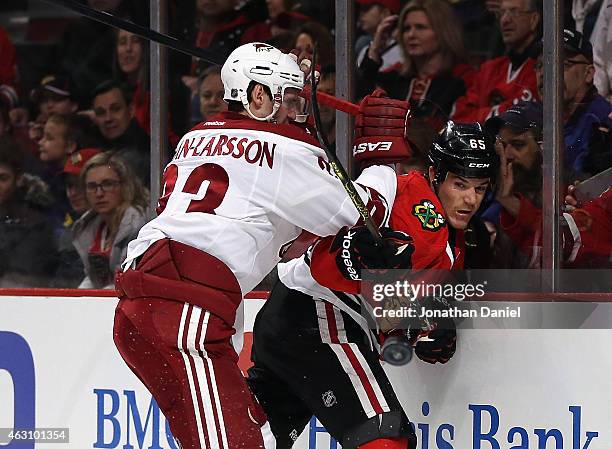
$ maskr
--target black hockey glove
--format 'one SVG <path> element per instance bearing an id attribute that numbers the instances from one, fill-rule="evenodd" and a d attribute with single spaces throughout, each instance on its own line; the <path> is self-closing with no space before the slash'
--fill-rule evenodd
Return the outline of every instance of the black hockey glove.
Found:
<path id="1" fill-rule="evenodd" d="M 438 362 L 443 364 L 449 361 L 455 353 L 457 336 L 455 321 L 451 318 L 431 318 L 422 320 L 421 328 L 412 328 L 410 331 L 410 341 L 413 342 L 414 350 L 418 358 L 428 363 L 434 364 Z M 432 310 L 445 311 L 450 309 L 449 303 L 443 298 L 426 298 L 419 301 L 419 308 L 423 307 L 428 310 Z"/>
<path id="2" fill-rule="evenodd" d="M 383 244 L 380 248 L 376 246 L 374 238 L 365 226 L 357 226 L 350 228 L 344 227 L 337 233 L 330 247 L 330 252 L 336 253 L 336 263 L 343 277 L 349 280 L 361 281 L 361 269 L 409 269 L 412 265 L 411 259 L 414 251 L 413 239 L 408 234 L 388 228 L 381 228 L 380 231 L 383 238 Z"/>
<path id="3" fill-rule="evenodd" d="M 428 363 L 434 364 L 438 362 L 443 364 L 449 361 L 456 351 L 456 330 L 444 329 L 437 329 L 430 331 L 420 331 L 415 329 L 410 331 L 412 341 L 413 337 L 416 341 L 414 349 L 418 358 Z"/>

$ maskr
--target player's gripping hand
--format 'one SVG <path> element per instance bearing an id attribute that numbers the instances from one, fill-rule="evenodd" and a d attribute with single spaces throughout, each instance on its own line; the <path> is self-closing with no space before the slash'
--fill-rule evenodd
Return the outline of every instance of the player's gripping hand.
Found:
<path id="1" fill-rule="evenodd" d="M 408 234 L 388 228 L 381 228 L 380 231 L 383 238 L 383 245 L 377 247 L 373 237 L 365 226 L 357 226 L 350 228 L 344 227 L 337 233 L 330 247 L 330 252 L 335 254 L 336 264 L 343 277 L 349 280 L 361 281 L 361 269 L 406 269 L 411 268 L 411 261 L 414 250 L 413 239 Z"/>
<path id="2" fill-rule="evenodd" d="M 414 328 L 409 331 L 410 335 L 410 340 L 413 344 L 415 353 L 419 359 L 431 364 L 440 363 L 444 364 L 450 360 L 456 351 L 456 344 L 457 336 L 455 323 L 452 318 L 436 318 L 435 321 L 426 321 L 421 324 L 421 328 Z M 428 298 L 419 300 L 419 307 L 423 307 L 427 309 L 448 310 L 450 307 L 449 303 L 443 298 Z"/>
<path id="3" fill-rule="evenodd" d="M 306 81 L 310 83 L 310 78 L 312 62 L 313 58 L 313 49 L 309 46 L 304 49 L 294 48 L 289 52 L 289 56 L 293 58 L 303 72 L 304 72 Z M 320 67 L 318 63 L 314 71 L 315 82 L 318 83 L 320 76 Z"/>
<path id="4" fill-rule="evenodd" d="M 385 90 L 377 89 L 361 101 L 355 124 L 355 144 L 353 149 L 354 157 L 363 167 L 377 163 L 390 163 L 409 160 L 414 152 L 409 142 L 406 138 L 411 113 L 409 102 L 387 98 Z"/>
<path id="5" fill-rule="evenodd" d="M 429 331 L 411 330 L 411 339 L 415 340 L 414 350 L 418 358 L 430 364 L 440 363 L 444 364 L 450 360 L 456 351 L 456 341 L 457 337 L 455 329 L 436 329 Z"/>

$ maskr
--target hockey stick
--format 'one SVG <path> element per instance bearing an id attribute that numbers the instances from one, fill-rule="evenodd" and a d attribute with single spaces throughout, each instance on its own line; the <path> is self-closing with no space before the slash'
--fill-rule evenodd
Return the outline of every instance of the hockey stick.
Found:
<path id="1" fill-rule="evenodd" d="M 326 138 L 322 131 L 322 125 L 318 103 L 317 86 L 317 82 L 315 74 L 317 50 L 317 45 L 315 42 L 310 69 L 311 100 L 312 113 L 315 124 L 316 133 L 320 144 L 327 156 L 331 167 L 336 175 L 342 183 L 346 191 L 362 218 L 368 230 L 373 237 L 378 247 L 385 245 L 378 227 L 374 223 L 366 206 L 357 192 L 353 183 L 335 154 L 330 148 Z M 411 361 L 413 354 L 413 350 L 407 337 L 399 332 L 393 332 L 385 341 L 381 349 L 381 354 L 384 360 L 392 365 L 399 366 L 407 364 Z"/>
<path id="2" fill-rule="evenodd" d="M 74 0 L 44 0 L 46 2 L 66 8 L 80 15 L 112 27 L 125 30 L 140 37 L 166 46 L 172 49 L 216 65 L 222 65 L 224 61 L 219 60 L 218 55 L 208 50 L 196 47 L 188 44 L 168 35 L 155 31 L 151 29 L 117 17 L 111 14 L 93 9 Z M 319 92 L 317 95 L 318 99 L 322 104 L 352 115 L 357 115 L 358 111 L 358 106 L 345 100 L 339 99 L 331 95 Z M 306 89 L 299 95 L 307 99 L 310 93 Z"/>
<path id="3" fill-rule="evenodd" d="M 317 137 L 322 148 L 325 152 L 328 158 L 331 167 L 343 186 L 364 222 L 365 225 L 374 238 L 377 246 L 382 246 L 383 242 L 382 237 L 378 228 L 374 223 L 368 209 L 356 190 L 354 185 L 347 173 L 335 154 L 330 148 L 326 138 L 323 134 L 317 95 L 317 82 L 315 74 L 315 69 L 317 61 L 317 44 L 315 44 L 313 52 L 310 70 L 310 75 L 311 95 L 310 99 Z"/>
<path id="4" fill-rule="evenodd" d="M 151 29 L 117 17 L 111 14 L 93 9 L 74 0 L 43 0 L 49 3 L 61 6 L 88 18 L 116 28 L 122 29 L 146 39 L 163 45 L 186 54 L 216 65 L 222 65 L 224 62 L 219 60 L 216 54 L 208 50 L 189 45 L 173 37 L 158 32 Z"/>

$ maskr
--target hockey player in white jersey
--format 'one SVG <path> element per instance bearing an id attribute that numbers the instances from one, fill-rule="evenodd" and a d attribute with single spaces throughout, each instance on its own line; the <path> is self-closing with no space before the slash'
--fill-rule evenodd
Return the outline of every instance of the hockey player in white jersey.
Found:
<path id="1" fill-rule="evenodd" d="M 279 449 L 290 449 L 313 414 L 344 449 L 416 449 L 417 441 L 414 426 L 409 420 L 380 362 L 380 348 L 386 339 L 400 334 L 411 339 L 417 358 L 429 363 L 445 363 L 453 356 L 456 346 L 456 332 L 451 319 L 429 320 L 426 330 L 414 322 L 408 334 L 402 324 L 395 330 L 395 323 L 368 319 L 372 305 L 361 295 L 360 270 L 391 268 L 365 226 L 346 227 L 335 236 L 319 239 L 304 255 L 278 266 L 279 279 L 253 324 L 252 366 L 249 370 L 249 385 L 266 412 Z M 492 137 L 487 135 L 478 124 L 456 124 L 448 122 L 429 150 L 430 165 L 427 174 L 415 171 L 397 177 L 396 194 L 386 199 L 392 205 L 389 226 L 410 236 L 410 249 L 405 251 L 411 263 L 411 268 L 435 279 L 447 270 L 462 268 L 465 249 L 459 235 L 477 211 L 498 169 L 498 159 Z M 390 162 L 385 151 L 376 150 L 391 145 L 396 155 L 412 156 L 412 145 L 403 139 L 411 122 L 404 120 L 409 102 L 377 97 L 373 94 L 363 100 L 356 122 L 355 156 L 357 161 L 366 164 Z M 414 299 L 420 307 L 449 308 L 445 300 L 418 296 Z M 420 447 L 427 448 L 427 440 Z"/>
<path id="2" fill-rule="evenodd" d="M 304 230 L 319 236 L 335 234 L 343 224 L 357 222 L 358 214 L 339 181 L 329 172 L 324 152 L 305 128 L 289 122 L 296 117 L 286 103 L 296 100 L 305 78 L 294 59 L 267 44 L 253 43 L 239 47 L 227 59 L 221 73 L 229 110 L 195 127 L 180 140 L 171 163 L 165 168 L 163 193 L 157 208 L 158 216 L 143 227 L 135 240 L 130 243 L 123 273 L 118 274 L 116 283 L 120 299 L 115 315 L 114 340 L 124 360 L 152 393 L 169 422 L 172 432 L 184 449 L 209 448 L 259 448 L 264 446 L 265 415 L 252 396 L 236 363 L 240 349 L 233 345 L 236 332 L 240 335 L 242 297 L 264 278 L 280 259 L 282 250 Z M 386 219 L 385 191 L 392 199 L 396 184 L 394 171 L 388 167 L 371 167 L 361 176 L 382 195 L 369 196 L 367 190 L 358 188 L 363 200 L 376 210 L 379 221 Z M 402 244 L 401 237 L 388 230 L 383 232 L 390 246 Z"/>

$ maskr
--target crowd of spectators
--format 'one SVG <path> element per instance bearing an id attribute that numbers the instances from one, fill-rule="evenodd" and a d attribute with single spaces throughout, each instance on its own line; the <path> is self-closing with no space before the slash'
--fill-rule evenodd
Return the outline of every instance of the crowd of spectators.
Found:
<path id="1" fill-rule="evenodd" d="M 88 19 L 69 16 L 60 36 L 39 55 L 42 62 L 38 73 L 24 73 L 19 60 L 22 46 L 0 22 L 0 287 L 109 287 L 129 241 L 148 218 L 151 148 L 149 41 L 127 31 L 114 29 Z M 542 135 L 545 122 L 542 111 L 543 85 L 542 62 L 542 0 L 356 0 L 354 77 L 357 99 L 382 86 L 390 97 L 411 101 L 414 122 L 407 134 L 415 149 L 413 159 L 401 164 L 401 172 L 423 168 L 432 139 L 444 121 L 479 122 L 496 137 L 502 162 L 496 188 L 464 236 L 468 263 L 473 268 L 540 268 L 543 152 Z M 594 1 L 567 0 L 563 48 L 563 148 L 558 149 L 563 161 L 563 188 L 574 192 L 577 184 L 612 167 L 612 36 L 610 0 Z M 319 91 L 335 93 L 334 0 L 300 2 L 296 0 L 177 0 L 169 2 L 169 34 L 225 58 L 240 43 L 266 41 L 284 50 L 311 48 L 318 43 L 321 71 Z M 218 66 L 171 51 L 169 77 L 169 147 L 173 149 L 182 134 L 199 122 L 227 109 Z M 610 194 L 580 201 L 570 194 L 564 216 L 566 267 L 608 268 L 612 263 L 612 240 L 605 224 L 612 221 Z M 134 0 L 83 0 L 88 6 L 148 27 L 148 3 Z M 323 132 L 333 147 L 336 141 L 335 110 L 321 106 Z M 594 250 L 577 242 L 594 241 Z"/>

